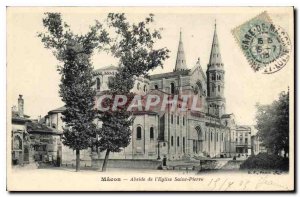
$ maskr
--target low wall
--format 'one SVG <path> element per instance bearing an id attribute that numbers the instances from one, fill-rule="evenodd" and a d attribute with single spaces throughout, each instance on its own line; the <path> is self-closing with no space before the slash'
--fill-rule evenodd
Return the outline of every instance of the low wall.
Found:
<path id="1" fill-rule="evenodd" d="M 240 165 L 245 161 L 237 160 L 230 160 L 226 165 L 222 167 L 222 170 L 238 170 L 240 169 Z"/>
<path id="2" fill-rule="evenodd" d="M 107 167 L 110 168 L 125 168 L 142 169 L 157 169 L 162 163 L 161 161 L 153 160 L 142 160 L 124 159 L 110 159 L 112 160 L 108 160 Z M 93 159 L 91 164 L 93 168 L 98 168 L 102 167 L 103 161 L 105 160 L 101 159 Z"/>
<path id="3" fill-rule="evenodd" d="M 201 170 L 212 170 L 216 169 L 218 162 L 219 161 L 213 160 L 201 160 L 201 166 L 199 166 Z"/>
<path id="4" fill-rule="evenodd" d="M 205 161 L 201 161 L 201 165 L 200 169 L 203 170 L 239 170 L 241 163 L 243 163 L 243 161 L 231 160 L 225 161 L 227 160 L 203 160 Z"/>
<path id="5" fill-rule="evenodd" d="M 90 163 L 92 163 L 91 160 L 80 160 L 80 166 L 83 167 L 91 167 L 92 164 Z M 76 160 L 72 159 L 74 160 L 70 160 L 66 162 L 67 161 L 62 162 L 61 166 L 75 166 L 76 164 Z"/>

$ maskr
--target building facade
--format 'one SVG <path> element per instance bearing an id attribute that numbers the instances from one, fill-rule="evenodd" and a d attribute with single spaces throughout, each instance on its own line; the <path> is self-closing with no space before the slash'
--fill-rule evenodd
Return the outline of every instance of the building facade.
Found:
<path id="1" fill-rule="evenodd" d="M 251 155 L 251 150 L 252 146 L 251 141 L 251 128 L 250 126 L 240 125 L 238 127 L 237 125 L 236 132 L 235 140 L 236 142 L 236 153 L 239 155 L 247 156 Z"/>

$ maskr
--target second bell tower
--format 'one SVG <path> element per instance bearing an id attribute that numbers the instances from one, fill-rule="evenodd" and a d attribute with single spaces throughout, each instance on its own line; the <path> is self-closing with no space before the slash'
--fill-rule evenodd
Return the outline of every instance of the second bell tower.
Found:
<path id="1" fill-rule="evenodd" d="M 207 69 L 207 95 L 208 113 L 212 115 L 214 115 L 220 117 L 224 114 L 225 114 L 226 106 L 226 101 L 224 95 L 224 90 L 225 86 L 224 79 L 225 74 L 224 65 L 222 61 L 219 45 L 219 41 L 218 40 L 216 24 L 215 24 L 213 40 L 211 50 L 210 57 Z"/>

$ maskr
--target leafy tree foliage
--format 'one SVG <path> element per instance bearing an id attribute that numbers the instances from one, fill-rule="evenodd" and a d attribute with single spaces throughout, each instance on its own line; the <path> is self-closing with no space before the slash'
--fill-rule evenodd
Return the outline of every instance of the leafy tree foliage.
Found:
<path id="1" fill-rule="evenodd" d="M 103 46 L 109 42 L 108 33 L 103 29 L 101 24 L 96 21 L 96 24 L 90 27 L 89 31 L 83 35 L 74 34 L 66 23 L 62 21 L 61 14 L 59 13 L 45 13 L 45 18 L 43 18 L 43 25 L 46 31 L 38 35 L 46 48 L 51 49 L 55 56 L 61 63 L 57 68 L 61 76 L 61 80 L 59 93 L 65 105 L 66 109 L 63 113 L 62 119 L 66 125 L 63 129 L 63 143 L 76 151 L 76 171 L 78 171 L 80 166 L 80 150 L 82 150 L 92 146 L 92 141 L 96 136 L 96 127 L 93 122 L 95 118 L 96 111 L 94 107 L 96 93 L 93 87 L 95 83 L 93 80 L 93 67 L 91 64 L 91 59 L 94 49 L 102 49 Z"/>
<path id="2" fill-rule="evenodd" d="M 258 131 L 258 135 L 261 139 L 265 147 L 274 154 L 278 154 L 279 152 L 283 150 L 287 153 L 289 152 L 289 92 L 283 92 L 279 95 L 279 99 L 274 101 L 271 105 L 257 105 L 257 113 L 256 117 L 257 123 L 256 127 Z"/>
<path id="3" fill-rule="evenodd" d="M 154 20 L 154 16 L 151 14 L 142 21 L 136 24 L 129 22 L 124 13 L 110 13 L 107 19 L 108 27 L 114 31 L 114 36 L 111 37 L 110 50 L 113 56 L 119 60 L 118 71 L 113 80 L 109 84 L 110 89 L 109 94 L 114 95 L 121 94 L 126 96 L 130 99 L 134 96 L 130 91 L 134 86 L 135 78 L 141 76 L 147 76 L 148 72 L 158 66 L 163 66 L 163 63 L 168 57 L 169 50 L 166 48 L 154 49 L 154 42 L 161 38 L 161 33 L 157 30 L 153 30 L 149 27 Z M 123 148 L 129 145 L 130 141 L 131 131 L 130 127 L 133 121 L 132 114 L 131 112 L 126 111 L 127 107 L 126 105 L 115 111 L 99 112 L 99 117 L 103 124 L 100 133 L 100 139 L 98 143 L 102 151 L 106 150 L 106 154 L 102 169 L 105 172 L 107 161 L 109 156 L 109 152 L 119 152 Z M 109 99 L 105 102 L 111 103 L 113 101 Z"/>
<path id="4" fill-rule="evenodd" d="M 289 169 L 289 162 L 288 158 L 284 158 L 278 155 L 271 154 L 265 153 L 260 153 L 257 155 L 252 155 L 245 160 L 240 166 L 240 169 L 246 169 L 269 170 L 275 170 L 288 171 Z"/>

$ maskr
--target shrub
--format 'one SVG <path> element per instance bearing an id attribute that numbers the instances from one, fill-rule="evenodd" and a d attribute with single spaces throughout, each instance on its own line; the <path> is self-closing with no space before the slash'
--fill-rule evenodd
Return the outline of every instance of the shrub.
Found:
<path id="1" fill-rule="evenodd" d="M 263 153 L 259 153 L 258 155 L 252 156 L 251 156 L 244 161 L 240 166 L 240 169 L 256 169 L 273 170 L 277 170 L 288 171 L 289 169 L 289 162 L 288 158 L 284 158 L 280 156 L 271 154 Z"/>

